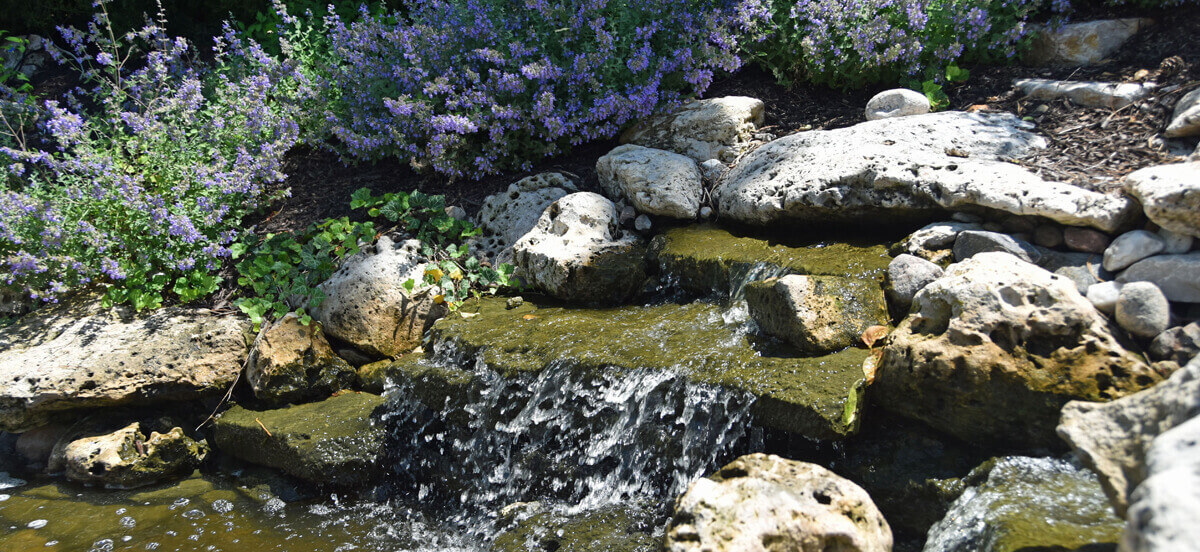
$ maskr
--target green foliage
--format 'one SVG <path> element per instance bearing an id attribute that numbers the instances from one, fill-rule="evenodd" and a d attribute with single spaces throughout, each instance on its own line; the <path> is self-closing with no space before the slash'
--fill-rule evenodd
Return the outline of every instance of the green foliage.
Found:
<path id="1" fill-rule="evenodd" d="M 933 111 L 939 111 L 949 108 L 950 100 L 942 85 L 936 79 L 930 79 L 923 82 L 908 80 L 904 82 L 905 86 L 923 93 L 929 101 Z M 945 72 L 945 82 L 950 83 L 961 83 L 969 79 L 970 72 L 952 63 L 947 66 Z"/>
<path id="2" fill-rule="evenodd" d="M 27 76 L 20 71 L 20 62 L 11 68 L 7 68 L 0 62 L 0 85 L 7 85 L 18 93 L 27 93 L 31 91 L 32 87 Z M 12 57 L 19 60 L 24 54 L 28 45 L 28 40 L 22 37 L 14 36 L 7 36 L 5 31 L 0 30 L 0 61 Z"/>

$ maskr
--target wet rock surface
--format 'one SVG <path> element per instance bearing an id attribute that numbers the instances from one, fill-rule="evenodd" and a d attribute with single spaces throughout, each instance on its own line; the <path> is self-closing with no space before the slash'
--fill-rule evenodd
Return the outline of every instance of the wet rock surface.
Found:
<path id="1" fill-rule="evenodd" d="M 745 287 L 745 295 L 751 317 L 767 333 L 789 342 L 802 352 L 809 354 L 825 354 L 855 345 L 868 327 L 887 324 L 887 309 L 883 294 L 877 282 L 833 276 L 790 275 L 751 283 Z"/>
<path id="2" fill-rule="evenodd" d="M 51 471 L 64 470 L 67 477 L 78 482 L 119 489 L 142 487 L 190 475 L 208 454 L 208 446 L 202 442 L 197 442 L 184 434 L 181 428 L 175 427 L 164 433 L 143 431 L 139 423 L 135 422 L 112 433 L 89 431 L 78 434 L 70 433 L 56 445 L 50 456 L 49 467 Z"/>

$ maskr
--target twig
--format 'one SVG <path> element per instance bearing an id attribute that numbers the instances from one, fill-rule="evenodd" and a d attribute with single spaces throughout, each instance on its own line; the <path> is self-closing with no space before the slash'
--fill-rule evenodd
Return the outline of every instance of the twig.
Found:
<path id="1" fill-rule="evenodd" d="M 269 437 L 273 437 L 271 433 L 260 420 L 256 416 L 255 420 L 258 424 Z"/>
<path id="2" fill-rule="evenodd" d="M 240 379 L 240 377 L 248 365 L 251 356 L 249 352 L 241 367 L 223 398 L 218 403 L 208 417 L 199 424 L 195 429 L 195 431 L 199 431 L 205 424 L 214 419 L 220 407 L 229 401 L 236 386 Z"/>

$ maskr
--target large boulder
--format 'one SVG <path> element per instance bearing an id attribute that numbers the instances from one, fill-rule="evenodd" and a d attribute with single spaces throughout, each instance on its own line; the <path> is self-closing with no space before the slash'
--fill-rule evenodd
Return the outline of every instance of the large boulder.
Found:
<path id="1" fill-rule="evenodd" d="M 551 203 L 567 195 L 578 191 L 576 185 L 567 177 L 559 173 L 543 173 L 522 179 L 512 184 L 503 192 L 487 196 L 482 203 L 478 217 L 478 224 L 482 234 L 473 244 L 473 252 L 495 263 L 512 263 L 512 246 L 535 227 L 542 214 Z"/>
<path id="2" fill-rule="evenodd" d="M 855 345 L 868 327 L 887 324 L 887 310 L 883 292 L 877 282 L 836 276 L 811 276 L 794 274 L 752 283 L 746 286 L 745 295 L 750 314 L 763 331 L 790 343 L 803 352 L 811 354 L 824 354 Z"/>
<path id="3" fill-rule="evenodd" d="M 1114 52 L 1130 38 L 1143 29 L 1152 24 L 1152 20 L 1140 18 L 1101 20 L 1069 24 L 1056 28 L 1036 27 L 1032 45 L 1024 60 L 1033 65 L 1049 65 L 1082 66 L 1097 63 Z"/>
<path id="4" fill-rule="evenodd" d="M 524 282 L 560 299 L 585 303 L 618 303 L 640 291 L 646 278 L 644 243 L 638 236 L 622 232 L 619 226 L 617 209 L 613 202 L 596 193 L 582 192 L 566 196 L 556 201 L 545 210 L 534 229 L 514 245 L 514 255 L 517 274 Z"/>
<path id="5" fill-rule="evenodd" d="M 203 309 L 167 308 L 139 315 L 127 308 L 101 309 L 97 300 L 68 300 L 59 306 L 33 313 L 0 330 L 0 430 L 19 432 L 40 425 L 57 413 L 88 408 L 149 404 L 197 399 L 222 394 L 234 382 L 242 368 L 248 349 L 250 322 L 242 317 L 219 315 Z"/>
<path id="6" fill-rule="evenodd" d="M 396 243 L 387 235 L 380 237 L 377 243 L 346 260 L 330 279 L 317 287 L 327 296 L 312 312 L 312 317 L 320 323 L 326 335 L 351 345 L 363 353 L 375 358 L 396 357 L 410 351 L 420 343 L 423 333 L 434 321 L 445 313 L 445 307 L 435 304 L 433 288 L 424 284 L 424 273 L 428 261 L 420 253 L 420 242 L 414 239 Z M 411 292 L 403 286 L 409 279 L 417 283 Z"/>
<path id="7" fill-rule="evenodd" d="M 1153 166 L 1138 170 L 1126 176 L 1124 180 L 1124 189 L 1140 202 L 1148 218 L 1160 226 L 1181 234 L 1200 237 L 1200 162 L 1192 162 Z"/>
<path id="8" fill-rule="evenodd" d="M 53 471 L 63 470 L 69 479 L 88 484 L 101 485 L 107 488 L 127 489 L 149 485 L 190 475 L 207 456 L 208 448 L 204 441 L 198 442 L 185 435 L 180 427 L 175 427 L 165 433 L 153 432 L 147 437 L 137 421 L 114 432 L 89 432 L 59 441 L 51 455 L 49 469 Z"/>
<path id="9" fill-rule="evenodd" d="M 354 369 L 334 353 L 318 324 L 303 325 L 296 313 L 290 313 L 261 330 L 257 337 L 247 363 L 246 376 L 256 397 L 274 405 L 324 397 L 352 385 L 356 376 Z"/>
<path id="10" fill-rule="evenodd" d="M 1193 303 L 1200 303 L 1200 251 L 1187 254 L 1177 255 L 1160 255 L 1147 258 L 1135 263 L 1118 275 L 1117 281 L 1121 283 L 1140 282 L 1150 282 L 1157 286 L 1168 300 Z"/>
<path id="11" fill-rule="evenodd" d="M 858 224 L 862 220 L 897 222 L 924 219 L 943 210 L 996 210 L 1019 215 L 1034 215 L 1049 218 L 1064 224 L 1095 227 L 1109 232 L 1125 226 L 1136 213 L 1136 204 L 1127 198 L 1094 192 L 1063 183 L 1045 181 L 1031 171 L 998 158 L 1018 157 L 1045 146 L 1045 139 L 1028 132 L 1031 125 L 1009 114 L 946 112 L 865 122 L 843 129 L 800 132 L 772 142 L 753 151 L 721 178 L 713 196 L 723 217 L 747 224 L 768 225 L 785 222 L 816 224 L 834 222 Z"/>
<path id="12" fill-rule="evenodd" d="M 1200 356 L 1170 376 L 1166 382 L 1147 390 L 1107 403 L 1073 401 L 1064 406 L 1057 431 L 1089 468 L 1097 473 L 1108 497 L 1119 515 L 1124 516 L 1129 504 L 1129 495 L 1147 476 L 1145 459 L 1152 442 L 1156 437 L 1200 414 Z"/>
<path id="13" fill-rule="evenodd" d="M 694 219 L 699 211 L 703 193 L 703 178 L 695 161 L 688 157 L 670 152 L 633 145 L 623 145 L 612 150 L 597 161 L 596 170 L 600 183 L 610 197 L 627 199 L 639 212 L 682 219 Z"/>
<path id="14" fill-rule="evenodd" d="M 967 441 L 1042 446 L 1054 445 L 1054 428 L 1061 406 L 1071 399 L 1110 400 L 1156 383 L 1161 377 L 1118 341 L 1108 321 L 1080 294 L 1072 282 L 1005 253 L 983 253 L 948 268 L 943 277 L 926 286 L 914 299 L 912 310 L 891 335 L 871 394 L 886 409 L 924 422 Z"/>
<path id="15" fill-rule="evenodd" d="M 649 118 L 629 129 L 621 137 L 621 142 L 670 151 L 691 157 L 699 162 L 715 159 L 725 162 L 732 162 L 748 149 L 753 141 L 755 132 L 764 122 L 764 103 L 760 100 L 748 97 L 730 96 L 695 101 L 685 104 L 673 112 Z"/>
<path id="16" fill-rule="evenodd" d="M 696 480 L 676 502 L 674 513 L 666 534 L 666 547 L 669 552 L 762 552 L 786 550 L 807 551 L 890 552 L 893 542 L 891 529 L 866 492 L 855 484 L 820 466 L 759 453 L 744 456 L 724 467 L 711 477 Z"/>
<path id="17" fill-rule="evenodd" d="M 1200 417 L 1192 419 L 1163 433 L 1153 440 L 1146 458 L 1146 479 L 1132 492 L 1128 515 L 1128 527 L 1122 539 L 1120 550 L 1124 552 L 1191 552 L 1200 542 L 1200 509 Z"/>

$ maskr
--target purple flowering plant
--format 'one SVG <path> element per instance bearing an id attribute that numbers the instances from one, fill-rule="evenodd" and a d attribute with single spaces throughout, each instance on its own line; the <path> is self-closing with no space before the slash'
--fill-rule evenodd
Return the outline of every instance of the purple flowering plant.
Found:
<path id="1" fill-rule="evenodd" d="M 94 283 L 107 286 L 106 303 L 131 303 L 138 309 L 158 307 L 171 294 L 186 302 L 211 293 L 218 285 L 216 273 L 240 233 L 241 218 L 264 201 L 264 185 L 283 179 L 282 156 L 299 139 L 293 103 L 281 100 L 279 82 L 293 82 L 291 67 L 230 32 L 217 39 L 211 64 L 199 63 L 189 42 L 164 33 L 164 16 L 122 36 L 114 33 L 102 0 L 95 5 L 100 9 L 86 29 L 60 28 L 64 46 L 51 49 L 57 60 L 78 70 L 83 84 L 60 101 L 49 100 L 39 104 L 9 88 L 0 88 L 0 285 L 49 303 L 70 289 Z"/>

